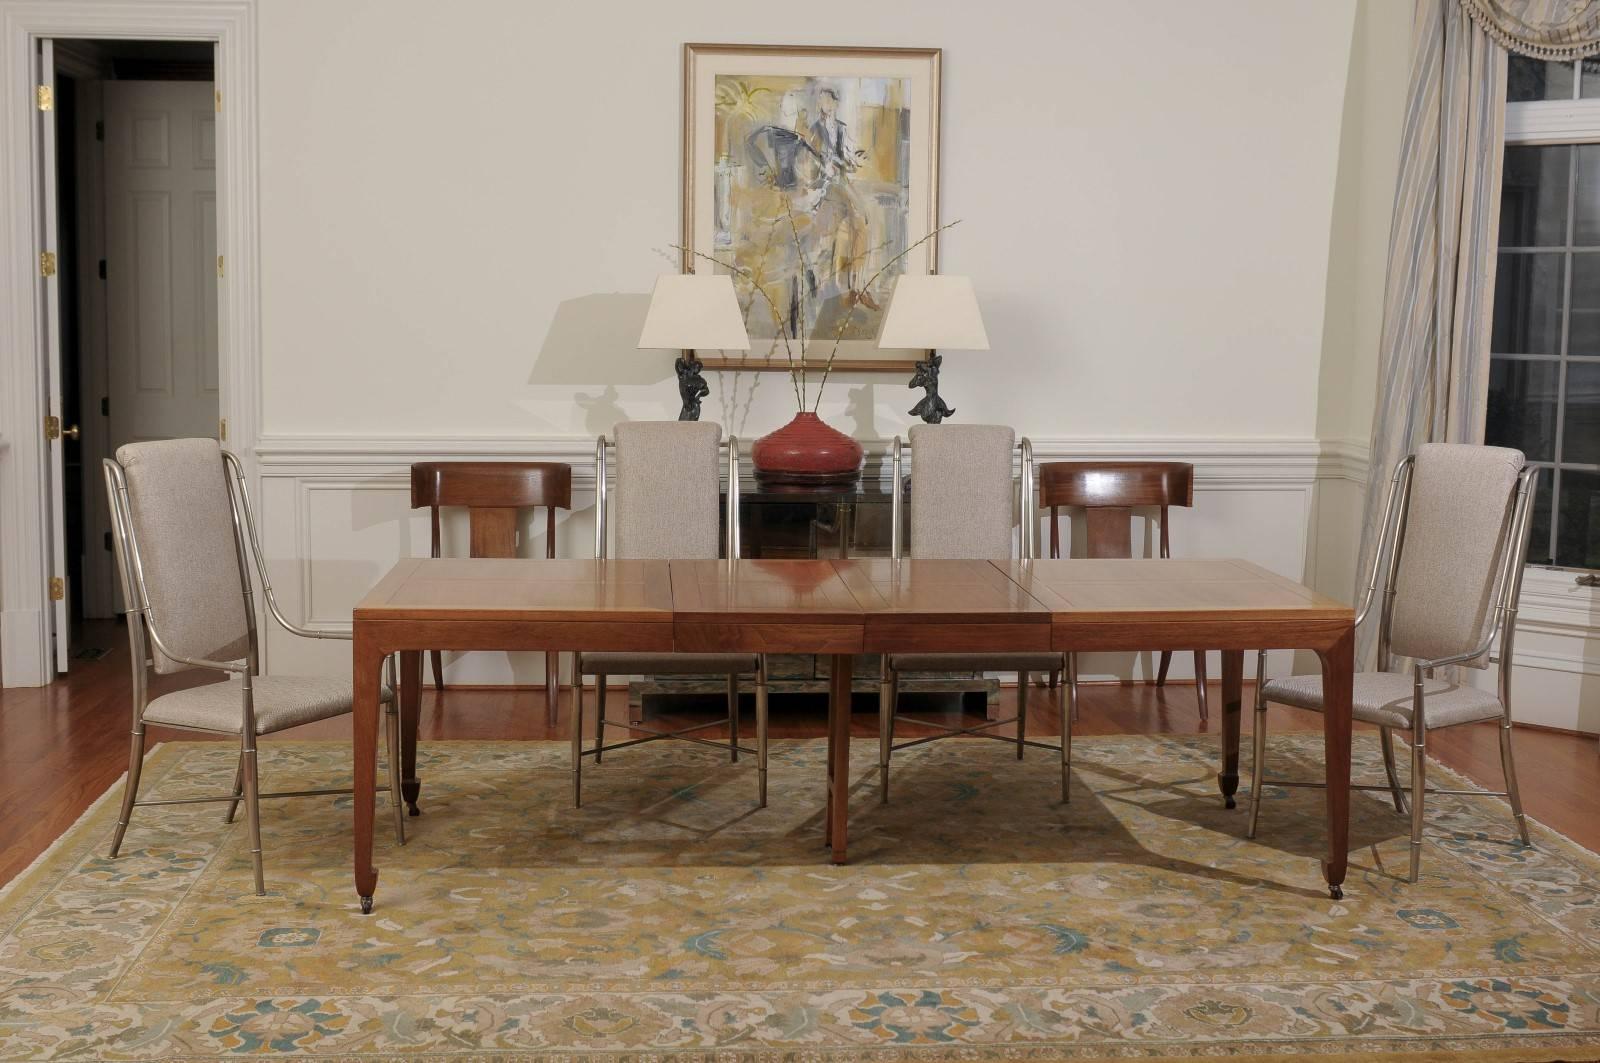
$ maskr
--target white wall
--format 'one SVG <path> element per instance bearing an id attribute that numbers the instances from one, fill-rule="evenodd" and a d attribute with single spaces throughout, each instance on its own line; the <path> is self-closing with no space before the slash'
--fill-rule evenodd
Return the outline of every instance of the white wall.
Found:
<path id="1" fill-rule="evenodd" d="M 260 65 L 266 434 L 501 436 L 597 433 L 618 418 L 676 414 L 669 355 L 633 350 L 641 298 L 668 261 L 678 222 L 680 44 L 686 40 L 931 45 L 944 47 L 942 216 L 965 219 L 944 248 L 943 269 L 976 277 L 994 350 L 947 358 L 947 389 L 963 420 L 1008 421 L 1025 433 L 1314 438 L 1329 238 L 1355 3 L 995 4 L 981 11 L 954 0 L 860 6 L 797 33 L 790 11 L 728 2 L 527 4 L 504 0 L 262 1 Z M 896 377 L 854 377 L 831 384 L 822 411 L 863 437 L 884 437 L 904 427 L 913 397 Z M 783 378 L 746 374 L 737 386 L 756 389 L 755 403 L 727 427 L 749 436 L 787 420 Z M 734 382 L 714 379 L 709 413 L 719 415 Z M 844 416 L 852 389 L 871 388 L 867 412 Z"/>
<path id="2" fill-rule="evenodd" d="M 942 249 L 942 269 L 975 277 L 994 350 L 947 357 L 943 391 L 963 421 L 1004 421 L 1035 437 L 1041 457 L 1141 453 L 1199 464 L 1199 505 L 1174 524 L 1179 553 L 1243 553 L 1298 579 L 1331 564 L 1312 517 L 1321 484 L 1349 477 L 1342 441 L 1360 434 L 1323 409 L 1332 348 L 1324 310 L 1380 291 L 1346 222 L 1389 195 L 1393 184 L 1357 149 L 1378 117 L 1357 78 L 1393 85 L 1392 49 L 1361 50 L 1363 39 L 1391 25 L 1365 2 L 1035 3 L 974 7 L 951 0 L 869 5 L 799 32 L 787 11 L 696 0 L 674 4 L 260 0 L 261 175 L 264 374 L 261 502 L 281 595 L 312 622 L 334 627 L 394 557 L 426 550 L 425 523 L 407 518 L 404 464 L 424 457 L 525 455 L 585 462 L 593 437 L 619 419 L 673 417 L 678 406 L 669 355 L 632 349 L 652 278 L 676 267 L 666 250 L 678 227 L 680 45 L 688 40 L 941 46 L 944 50 L 942 217 L 964 219 Z M 866 440 L 903 433 L 914 397 L 900 377 L 853 375 L 830 382 L 823 417 Z M 780 426 L 792 413 L 780 375 L 714 375 L 705 414 L 748 439 Z M 342 667 L 337 648 L 278 641 L 269 650 L 272 667 Z M 516 668 L 482 654 L 451 670 L 459 678 L 538 680 L 536 660 Z M 563 525 L 563 548 L 586 552 L 589 512 Z M 591 505 L 580 470 L 579 507 Z"/>

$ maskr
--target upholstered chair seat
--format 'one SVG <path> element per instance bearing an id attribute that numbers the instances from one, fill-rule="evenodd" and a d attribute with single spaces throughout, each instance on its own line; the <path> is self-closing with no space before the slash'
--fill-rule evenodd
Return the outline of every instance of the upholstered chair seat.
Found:
<path id="1" fill-rule="evenodd" d="M 1414 690 L 1411 676 L 1393 672 L 1368 672 L 1355 675 L 1352 699 L 1354 718 L 1373 725 L 1410 730 L 1412 726 Z M 1495 693 L 1437 678 L 1424 678 L 1425 726 L 1429 729 L 1498 718 L 1505 709 Z M 1264 685 L 1263 695 L 1268 701 L 1315 711 L 1323 711 L 1322 676 L 1302 675 L 1270 681 Z"/>
<path id="2" fill-rule="evenodd" d="M 255 734 L 262 735 L 350 713 L 353 701 L 351 681 L 338 678 L 291 676 L 256 676 L 253 681 Z M 142 717 L 146 722 L 174 727 L 239 735 L 243 729 L 242 681 L 235 676 L 221 682 L 202 685 L 159 696 L 149 702 Z M 385 684 L 380 690 L 383 704 L 393 701 L 393 691 Z"/>

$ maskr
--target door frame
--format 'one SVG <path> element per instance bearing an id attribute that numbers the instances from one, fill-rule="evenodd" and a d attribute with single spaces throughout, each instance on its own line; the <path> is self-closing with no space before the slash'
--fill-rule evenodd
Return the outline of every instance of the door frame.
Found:
<path id="1" fill-rule="evenodd" d="M 0 193 L 0 311 L 9 326 L 0 342 L 0 422 L 8 432 L 0 451 L 0 685 L 40 687 L 55 677 L 46 619 L 50 565 L 46 504 L 48 449 L 43 436 L 46 388 L 35 303 L 38 259 L 34 170 L 32 52 L 39 37 L 209 41 L 216 45 L 214 83 L 218 97 L 218 249 L 223 268 L 219 283 L 219 408 L 227 423 L 227 444 L 240 455 L 252 484 L 257 476 L 253 450 L 260 424 L 260 321 L 256 0 L 0 0 Z"/>

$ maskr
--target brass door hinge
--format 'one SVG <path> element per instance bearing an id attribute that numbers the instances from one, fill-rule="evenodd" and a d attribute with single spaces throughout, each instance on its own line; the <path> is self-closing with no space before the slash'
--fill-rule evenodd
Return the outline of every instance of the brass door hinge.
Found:
<path id="1" fill-rule="evenodd" d="M 44 433 L 47 441 L 54 441 L 60 438 L 61 433 L 60 422 L 59 418 L 53 415 L 46 415 L 44 422 Z"/>
<path id="2" fill-rule="evenodd" d="M 42 251 L 39 258 L 41 276 L 48 278 L 54 276 L 57 271 L 57 259 L 54 252 L 46 251 Z"/>
<path id="3" fill-rule="evenodd" d="M 224 256 L 220 255 L 217 258 L 217 274 L 219 278 L 224 276 Z"/>
<path id="4" fill-rule="evenodd" d="M 222 113 L 222 101 L 220 89 L 214 91 L 215 111 L 217 113 Z"/>
<path id="5" fill-rule="evenodd" d="M 55 601 L 60 601 L 65 599 L 65 584 L 63 578 L 59 577 L 51 577 L 49 584 L 49 592 L 50 600 Z"/>
<path id="6" fill-rule="evenodd" d="M 226 442 L 227 438 L 227 418 L 220 418 L 218 423 L 219 439 L 220 442 Z"/>
<path id="7" fill-rule="evenodd" d="M 54 106 L 54 97 L 53 86 L 42 84 L 37 86 L 36 93 L 37 106 L 39 111 L 52 111 Z"/>

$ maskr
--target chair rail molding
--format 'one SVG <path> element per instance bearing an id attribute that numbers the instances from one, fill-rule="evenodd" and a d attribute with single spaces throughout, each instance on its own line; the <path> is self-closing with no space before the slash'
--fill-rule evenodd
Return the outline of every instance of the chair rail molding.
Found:
<path id="1" fill-rule="evenodd" d="M 35 301 L 38 195 L 32 139 L 32 70 L 33 43 L 40 38 L 166 39 L 213 41 L 216 46 L 215 86 L 220 95 L 218 122 L 218 250 L 227 260 L 227 275 L 219 280 L 219 374 L 230 439 L 252 466 L 252 447 L 260 422 L 260 375 L 257 68 L 256 0 L 0 0 L 0 172 L 3 176 L 0 227 L 0 314 L 5 318 L 5 343 L 0 349 L 0 422 L 13 426 L 42 425 L 47 387 L 37 339 L 41 323 Z M 0 455 L 0 679 L 8 686 L 39 686 L 54 677 L 44 615 L 50 548 L 45 497 L 48 451 L 41 432 L 13 429 L 10 448 Z"/>

